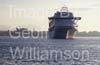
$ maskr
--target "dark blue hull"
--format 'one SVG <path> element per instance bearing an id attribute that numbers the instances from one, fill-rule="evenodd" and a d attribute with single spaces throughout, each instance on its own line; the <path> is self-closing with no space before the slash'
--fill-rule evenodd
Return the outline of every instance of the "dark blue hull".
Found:
<path id="1" fill-rule="evenodd" d="M 56 11 L 58 12 L 54 13 L 54 16 L 50 17 L 48 17 L 49 21 L 49 30 L 48 35 L 49 33 L 49 38 L 56 39 L 60 39 L 73 38 L 76 30 L 77 25 L 75 21 L 75 20 L 79 20 L 82 18 L 80 17 L 74 17 L 73 13 L 68 11 L 67 7 L 62 7 L 61 11 Z"/>
<path id="2" fill-rule="evenodd" d="M 52 29 L 54 30 L 49 30 L 48 34 L 49 32 L 49 38 L 56 39 L 66 39 L 69 35 L 70 37 L 70 35 L 69 31 L 75 29 L 72 27 L 67 27 L 69 26 L 65 27 L 56 27 Z M 71 37 L 73 37 L 75 30 L 74 31 L 71 35 L 73 36 Z M 68 33 L 69 33 L 69 34 L 68 35 Z"/>

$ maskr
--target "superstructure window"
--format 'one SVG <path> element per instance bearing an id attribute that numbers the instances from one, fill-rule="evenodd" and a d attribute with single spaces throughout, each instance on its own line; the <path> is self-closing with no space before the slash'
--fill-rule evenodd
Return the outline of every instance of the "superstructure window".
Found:
<path id="1" fill-rule="evenodd" d="M 60 15 L 62 17 L 68 17 L 69 15 L 69 13 L 65 12 L 61 12 Z"/>

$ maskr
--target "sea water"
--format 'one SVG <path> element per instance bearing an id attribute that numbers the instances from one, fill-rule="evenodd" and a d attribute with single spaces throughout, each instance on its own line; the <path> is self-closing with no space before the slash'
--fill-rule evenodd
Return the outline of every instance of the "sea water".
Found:
<path id="1" fill-rule="evenodd" d="M 9 37 L 0 37 L 0 65 L 100 65 L 100 37 L 78 37 L 74 39 L 65 39 L 67 40 L 63 39 L 38 39 L 40 38 L 36 39 L 30 38 L 25 39 L 23 38 L 13 39 Z"/>

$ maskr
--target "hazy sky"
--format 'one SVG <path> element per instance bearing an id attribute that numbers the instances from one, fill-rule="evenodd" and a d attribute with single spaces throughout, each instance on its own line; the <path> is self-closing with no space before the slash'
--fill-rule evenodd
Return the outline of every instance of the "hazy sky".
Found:
<path id="1" fill-rule="evenodd" d="M 69 7 L 69 11 L 73 12 L 74 14 L 74 16 L 78 16 L 82 17 L 82 20 L 78 22 L 79 27 L 78 28 L 79 31 L 100 31 L 100 0 L 0 0 L 0 29 L 9 29 L 11 27 L 16 26 L 20 26 L 18 27 L 22 26 L 25 27 L 23 26 L 30 28 L 35 28 L 43 30 L 47 30 L 48 28 L 48 17 L 53 15 L 54 12 L 58 10 L 60 10 L 61 7 L 65 5 L 68 7 Z M 20 16 L 17 15 L 18 12 L 16 11 L 20 10 L 22 15 Z"/>

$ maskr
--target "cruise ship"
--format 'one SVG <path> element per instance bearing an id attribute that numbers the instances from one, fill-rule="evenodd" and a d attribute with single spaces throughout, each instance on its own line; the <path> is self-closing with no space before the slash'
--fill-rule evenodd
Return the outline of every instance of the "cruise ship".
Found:
<path id="1" fill-rule="evenodd" d="M 56 11 L 58 12 L 54 13 L 54 16 L 50 17 L 48 17 L 49 21 L 49 26 L 48 33 L 48 37 L 52 39 L 68 39 L 66 38 L 70 39 L 73 39 L 76 31 L 77 31 L 77 26 L 78 28 L 77 21 L 82 19 L 80 18 L 82 17 L 74 17 L 74 14 L 73 13 L 68 11 L 68 7 L 62 7 L 60 11 Z"/>

